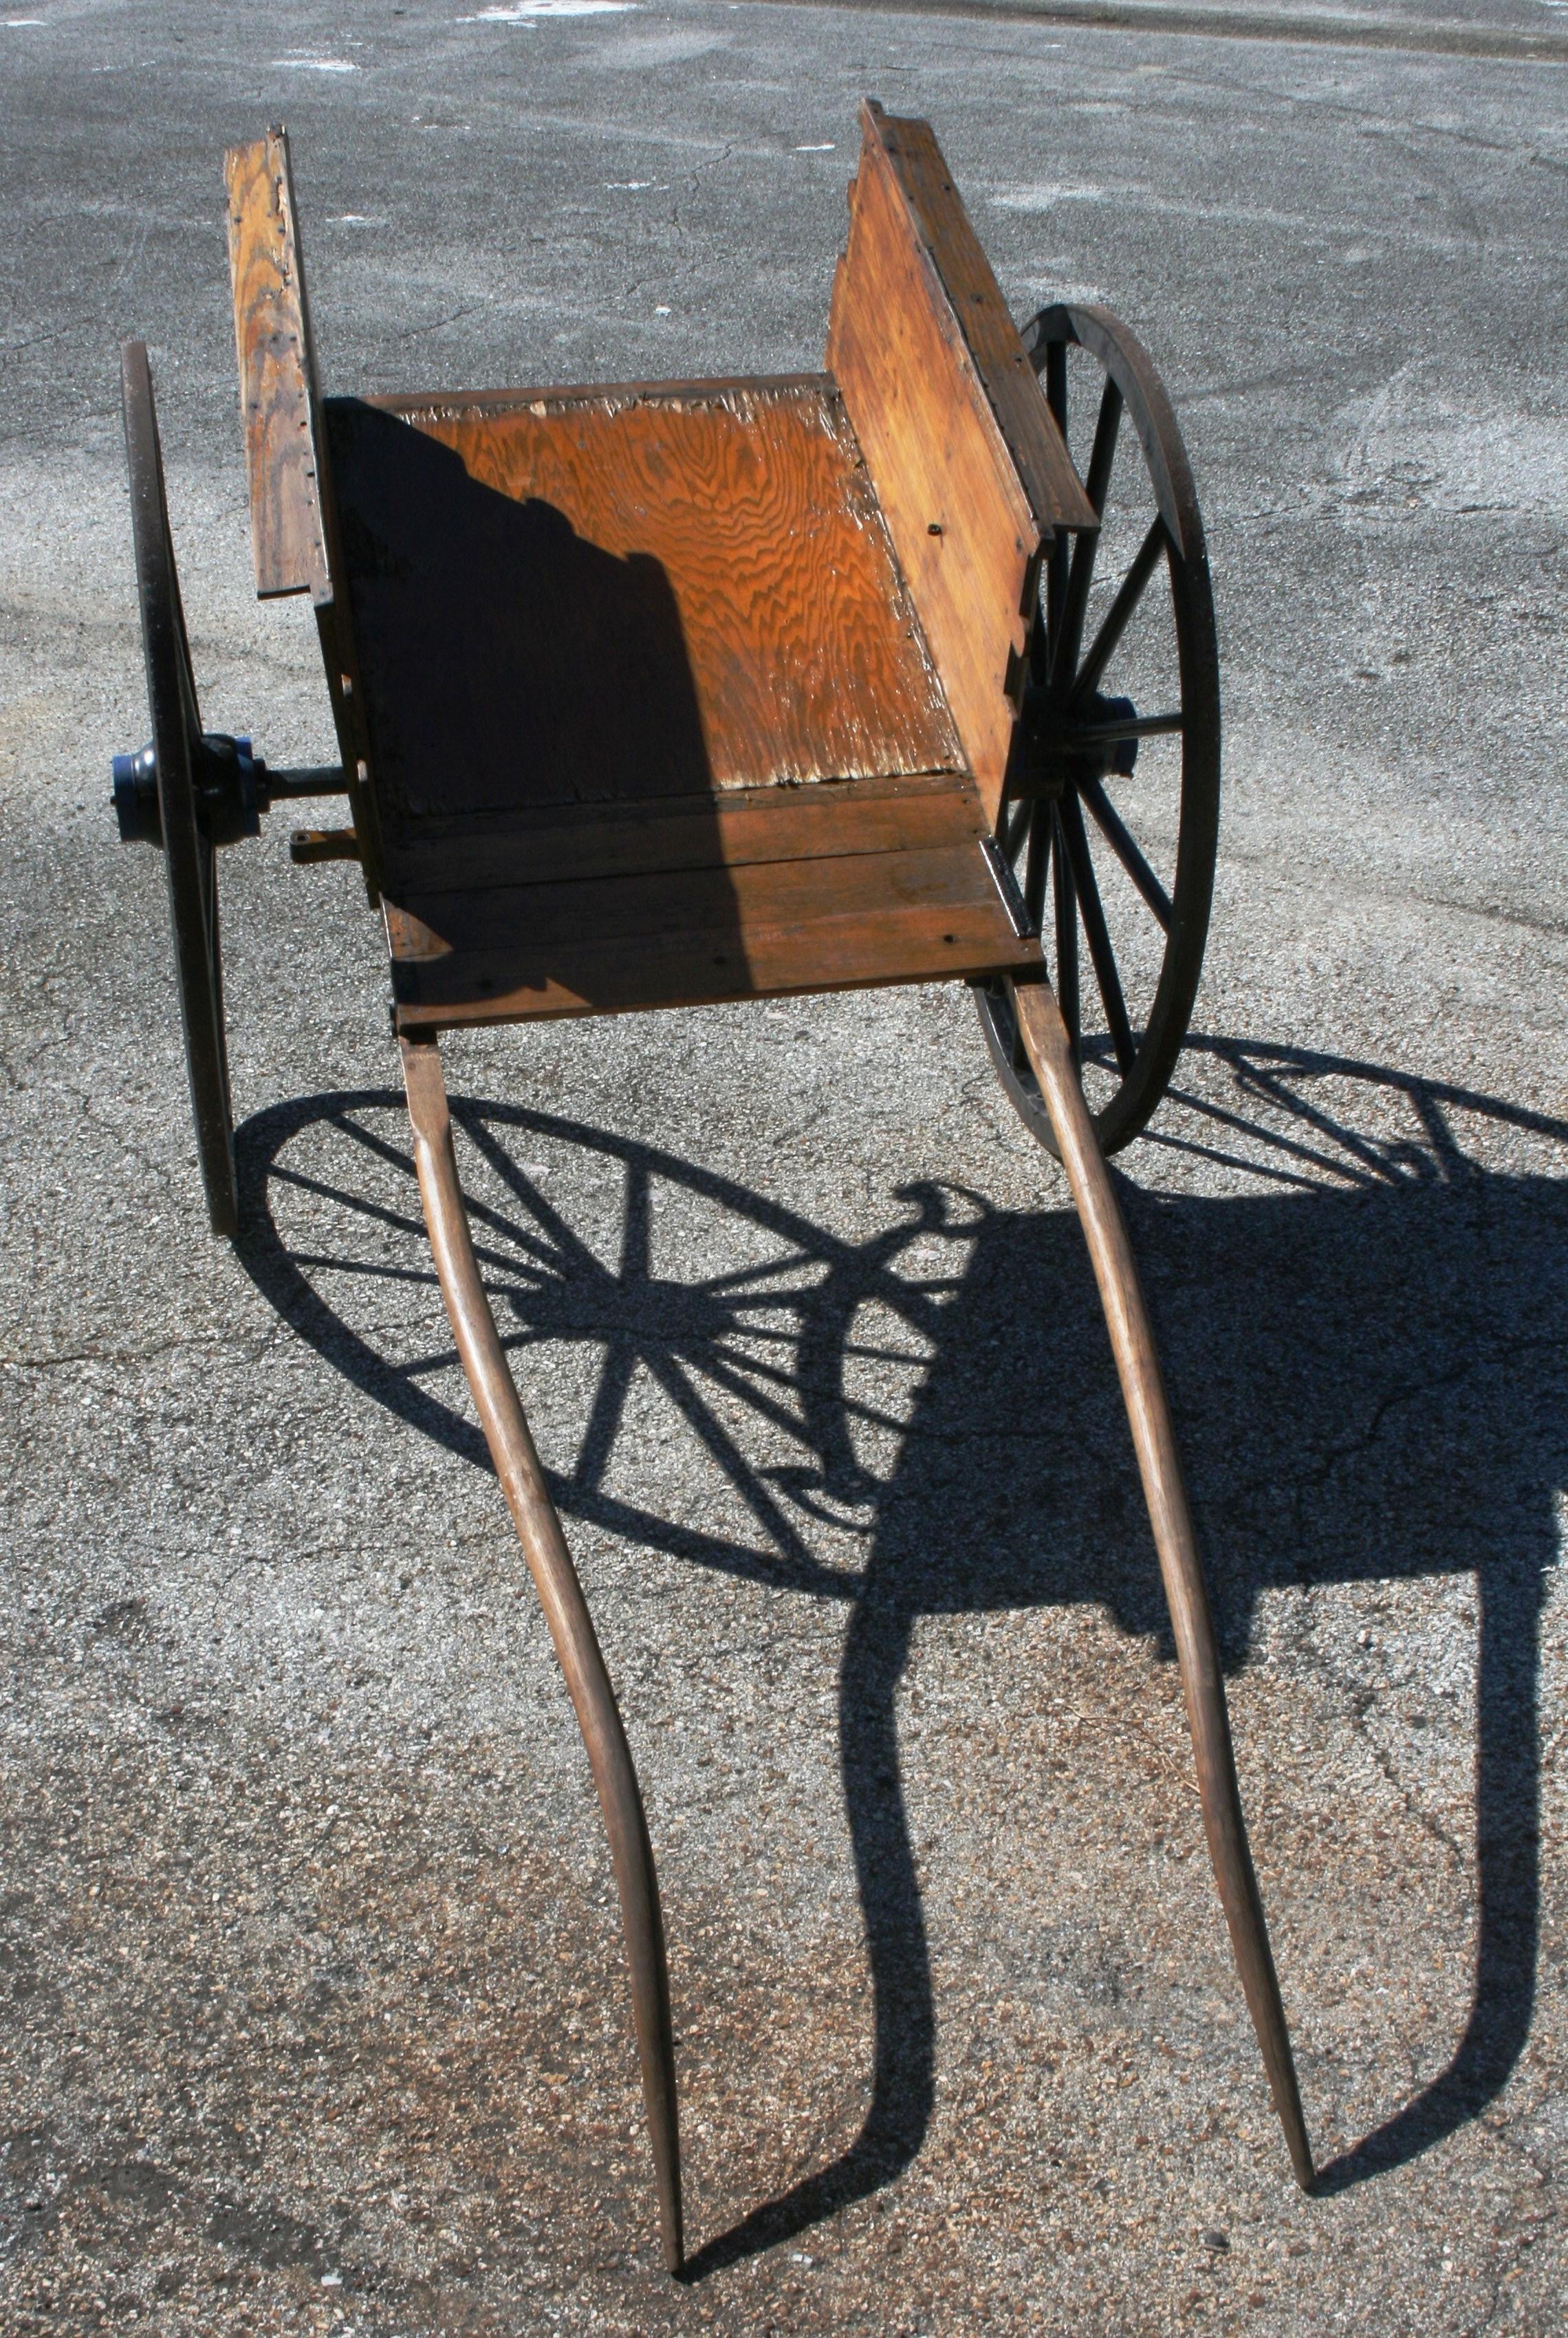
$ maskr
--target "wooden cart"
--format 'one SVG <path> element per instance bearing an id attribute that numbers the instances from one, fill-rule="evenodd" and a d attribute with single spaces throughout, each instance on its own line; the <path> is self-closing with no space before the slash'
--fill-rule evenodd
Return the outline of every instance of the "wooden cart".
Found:
<path id="1" fill-rule="evenodd" d="M 423 1209 L 459 1352 L 574 1704 L 603 1807 L 620 1892 L 666 2264 L 684 2259 L 675 2078 L 659 1892 L 640 1793 L 612 1686 L 480 1281 L 453 1151 L 437 1040 L 454 1027 L 943 978 L 972 984 L 997 1069 L 1026 1121 L 1063 1162 L 1084 1228 L 1112 1337 L 1173 1622 L 1209 1843 L 1242 1981 L 1297 2177 L 1310 2187 L 1313 2167 L 1238 1792 L 1219 1658 L 1161 1375 L 1104 1155 L 1144 1125 L 1185 1037 L 1207 928 L 1218 830 L 1219 685 L 1205 547 L 1189 468 L 1167 397 L 1140 342 L 1104 309 L 1054 306 L 1017 331 L 928 124 L 867 106 L 820 375 L 323 400 L 318 384 L 284 132 L 227 155 L 232 276 L 258 593 L 313 599 L 342 764 L 271 772 L 247 741 L 203 733 L 180 605 L 146 349 L 123 350 L 124 404 L 152 743 L 114 764 L 121 834 L 163 849 L 201 1165 L 213 1229 L 238 1231 L 214 859 L 281 799 L 346 794 L 353 825 L 295 833 L 293 859 L 357 858 L 383 919 Z"/>

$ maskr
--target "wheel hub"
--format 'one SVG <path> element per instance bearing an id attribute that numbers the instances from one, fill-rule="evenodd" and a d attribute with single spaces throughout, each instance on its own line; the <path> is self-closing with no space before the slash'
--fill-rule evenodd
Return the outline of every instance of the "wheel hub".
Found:
<path id="1" fill-rule="evenodd" d="M 252 753 L 250 739 L 205 733 L 191 751 L 198 825 L 213 846 L 260 836 L 260 818 L 269 802 L 266 764 Z M 151 743 L 135 754 L 118 754 L 112 760 L 113 801 L 122 841 L 163 844 L 155 750 Z"/>
<path id="2" fill-rule="evenodd" d="M 270 771 L 247 738 L 206 733 L 191 746 L 191 779 L 197 822 L 202 840 L 217 847 L 260 835 L 260 817 L 280 801 L 344 794 L 344 774 L 339 765 Z M 163 845 L 155 748 L 151 743 L 138 752 L 112 758 L 113 802 L 122 841 Z"/>
<path id="3" fill-rule="evenodd" d="M 1055 800 L 1082 780 L 1132 775 L 1140 742 L 1132 726 L 1139 720 L 1134 702 L 1127 696 L 1111 696 L 1097 692 L 1079 704 L 1065 706 L 1054 702 L 1045 689 L 1028 688 L 1020 715 L 1007 790 L 1009 797 Z"/>

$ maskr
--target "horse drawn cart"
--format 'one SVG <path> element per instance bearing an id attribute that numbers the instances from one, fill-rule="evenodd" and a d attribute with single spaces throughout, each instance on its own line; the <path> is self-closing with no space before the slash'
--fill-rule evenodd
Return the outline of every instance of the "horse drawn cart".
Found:
<path id="1" fill-rule="evenodd" d="M 622 1909 L 666 2264 L 684 2256 L 673 2043 L 655 1864 L 615 1697 L 478 1273 L 449 1127 L 438 1041 L 465 1027 L 945 978 L 973 985 L 986 1040 L 1018 1110 L 1066 1169 L 1103 1302 L 1174 1626 L 1209 1844 L 1243 1986 L 1297 2177 L 1309 2187 L 1313 2166 L 1236 1782 L 1218 1653 L 1158 1362 L 1104 1155 L 1142 1129 L 1168 1084 L 1193 1006 L 1218 841 L 1219 683 L 1203 531 L 1171 407 L 1141 343 L 1106 309 L 1058 305 L 1016 329 L 928 124 L 867 106 L 821 373 L 773 378 L 324 399 L 318 384 L 287 141 L 281 130 L 227 155 L 230 253 L 258 593 L 312 598 L 342 762 L 327 770 L 272 771 L 246 740 L 203 732 L 181 613 L 145 347 L 122 352 L 132 514 L 153 739 L 113 771 L 121 835 L 162 848 L 201 1167 L 213 1230 L 234 1235 L 238 1209 L 220 958 L 217 857 L 285 799 L 346 796 L 351 824 L 294 834 L 293 860 L 356 859 L 383 921 L 420 1194 L 457 1348 L 572 1695 L 604 1813 Z"/>

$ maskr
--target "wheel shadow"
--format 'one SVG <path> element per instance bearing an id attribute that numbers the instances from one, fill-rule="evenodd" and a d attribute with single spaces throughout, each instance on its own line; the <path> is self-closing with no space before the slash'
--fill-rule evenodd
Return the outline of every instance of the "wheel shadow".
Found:
<path id="1" fill-rule="evenodd" d="M 848 2149 L 702 2247 L 687 2268 L 693 2280 L 794 2235 L 896 2177 L 919 2150 L 933 2112 L 936 2035 L 930 1960 L 899 1762 L 896 1697 L 920 1618 L 1087 1600 L 1171 1655 L 1170 1635 L 1106 1340 L 1072 1212 L 1004 1213 L 956 1186 L 907 1187 L 886 1228 L 854 1243 L 694 1164 L 550 1115 L 472 1099 L 454 1103 L 481 1263 L 508 1346 L 588 1341 L 602 1360 L 573 1468 L 552 1478 L 561 1511 L 688 1562 L 847 1606 L 839 1684 L 841 1772 L 875 2000 L 871 2104 Z M 1504 2087 L 1530 2031 L 1539 1932 L 1539 1620 L 1568 1468 L 1568 1179 L 1558 1172 L 1568 1124 L 1447 1086 L 1322 1054 L 1210 1038 L 1189 1043 L 1204 1069 L 1152 1141 L 1251 1172 L 1225 1196 L 1156 1197 L 1120 1180 L 1178 1413 L 1228 1671 L 1244 1665 L 1259 1602 L 1268 1592 L 1473 1573 L 1478 1592 L 1475 1781 L 1477 1939 L 1472 2000 L 1459 2045 L 1441 2075 L 1321 2173 L 1320 2189 L 1335 2193 L 1416 2157 L 1472 2119 Z M 480 1434 L 428 1384 L 452 1370 L 448 1349 L 403 1354 L 363 1318 L 365 1289 L 415 1284 L 420 1311 L 438 1315 L 397 1095 L 368 1091 L 299 1099 L 253 1117 L 239 1134 L 246 1267 L 275 1309 L 339 1371 L 449 1451 L 489 1469 Z M 629 1390 L 640 1371 L 660 1386 L 731 1490 L 740 1529 L 656 1515 L 616 1493 L 611 1467 Z M 602 1158 L 622 1181 L 618 1256 L 608 1263 L 576 1232 L 524 1155 L 543 1140 Z M 661 1184 L 737 1220 L 738 1250 L 710 1276 L 658 1277 L 653 1231 Z M 912 1402 L 900 1419 L 867 1392 L 867 1365 L 897 1354 L 908 1366 Z M 865 1563 L 838 1564 L 823 1524 L 858 1522 Z M 866 1459 L 868 1435 L 897 1457 L 879 1469 Z"/>

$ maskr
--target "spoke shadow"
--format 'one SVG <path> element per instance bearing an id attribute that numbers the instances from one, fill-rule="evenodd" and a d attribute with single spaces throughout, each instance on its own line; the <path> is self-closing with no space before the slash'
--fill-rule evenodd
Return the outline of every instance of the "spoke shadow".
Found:
<path id="1" fill-rule="evenodd" d="M 790 2237 L 894 2178 L 921 2147 L 934 2105 L 935 2016 L 926 1930 L 899 1764 L 895 1702 L 918 1618 L 1086 1600 L 1171 1654 L 1154 1563 L 1090 1274 L 1070 1210 L 1006 1213 L 955 1186 L 906 1188 L 893 1223 L 857 1244 L 686 1160 L 553 1115 L 473 1099 L 453 1106 L 483 1171 L 466 1169 L 481 1262 L 507 1344 L 590 1341 L 603 1359 L 573 1466 L 552 1480 L 563 1513 L 696 1565 L 848 1607 L 840 1672 L 841 1769 L 876 2008 L 871 2106 L 849 2149 L 706 2245 L 688 2266 L 691 2280 Z M 1273 1590 L 1474 1573 L 1479 1592 L 1475 1818 L 1477 1933 L 1472 2007 L 1448 2068 L 1321 2175 L 1332 2193 L 1413 2158 L 1474 2117 L 1504 2086 L 1531 2026 L 1538 1934 L 1538 1629 L 1545 1571 L 1557 1558 L 1556 1495 L 1568 1479 L 1568 1184 L 1555 1153 L 1568 1125 L 1461 1089 L 1308 1051 L 1199 1038 L 1207 1071 L 1153 1142 L 1250 1170 L 1240 1194 L 1168 1199 L 1121 1184 L 1176 1401 L 1228 1668 L 1244 1664 L 1259 1599 Z M 480 1435 L 424 1382 L 453 1362 L 445 1347 L 402 1361 L 349 1319 L 370 1284 L 428 1283 L 431 1322 L 440 1320 L 396 1094 L 368 1091 L 301 1099 L 255 1116 L 239 1135 L 247 1268 L 273 1306 L 336 1369 L 442 1446 L 488 1469 Z M 736 1495 L 744 1531 L 660 1516 L 615 1493 L 610 1469 L 632 1377 L 651 1374 Z M 602 1157 L 624 1182 L 618 1258 L 607 1266 L 578 1234 L 521 1155 L 540 1138 Z M 760 1262 L 679 1282 L 656 1277 L 652 1233 L 662 1182 L 733 1216 Z M 862 1365 L 902 1355 L 915 1389 L 907 1418 L 882 1414 Z M 773 1440 L 792 1439 L 799 1460 L 764 1468 L 734 1422 L 738 1398 Z M 858 1521 L 867 1557 L 858 1569 L 825 1557 L 822 1521 Z M 280 1230 L 297 1205 L 331 1239 L 311 1249 Z M 1479 1131 L 1519 1166 L 1483 1167 L 1466 1150 Z M 867 1429 L 897 1446 L 890 1468 L 866 1461 Z"/>

